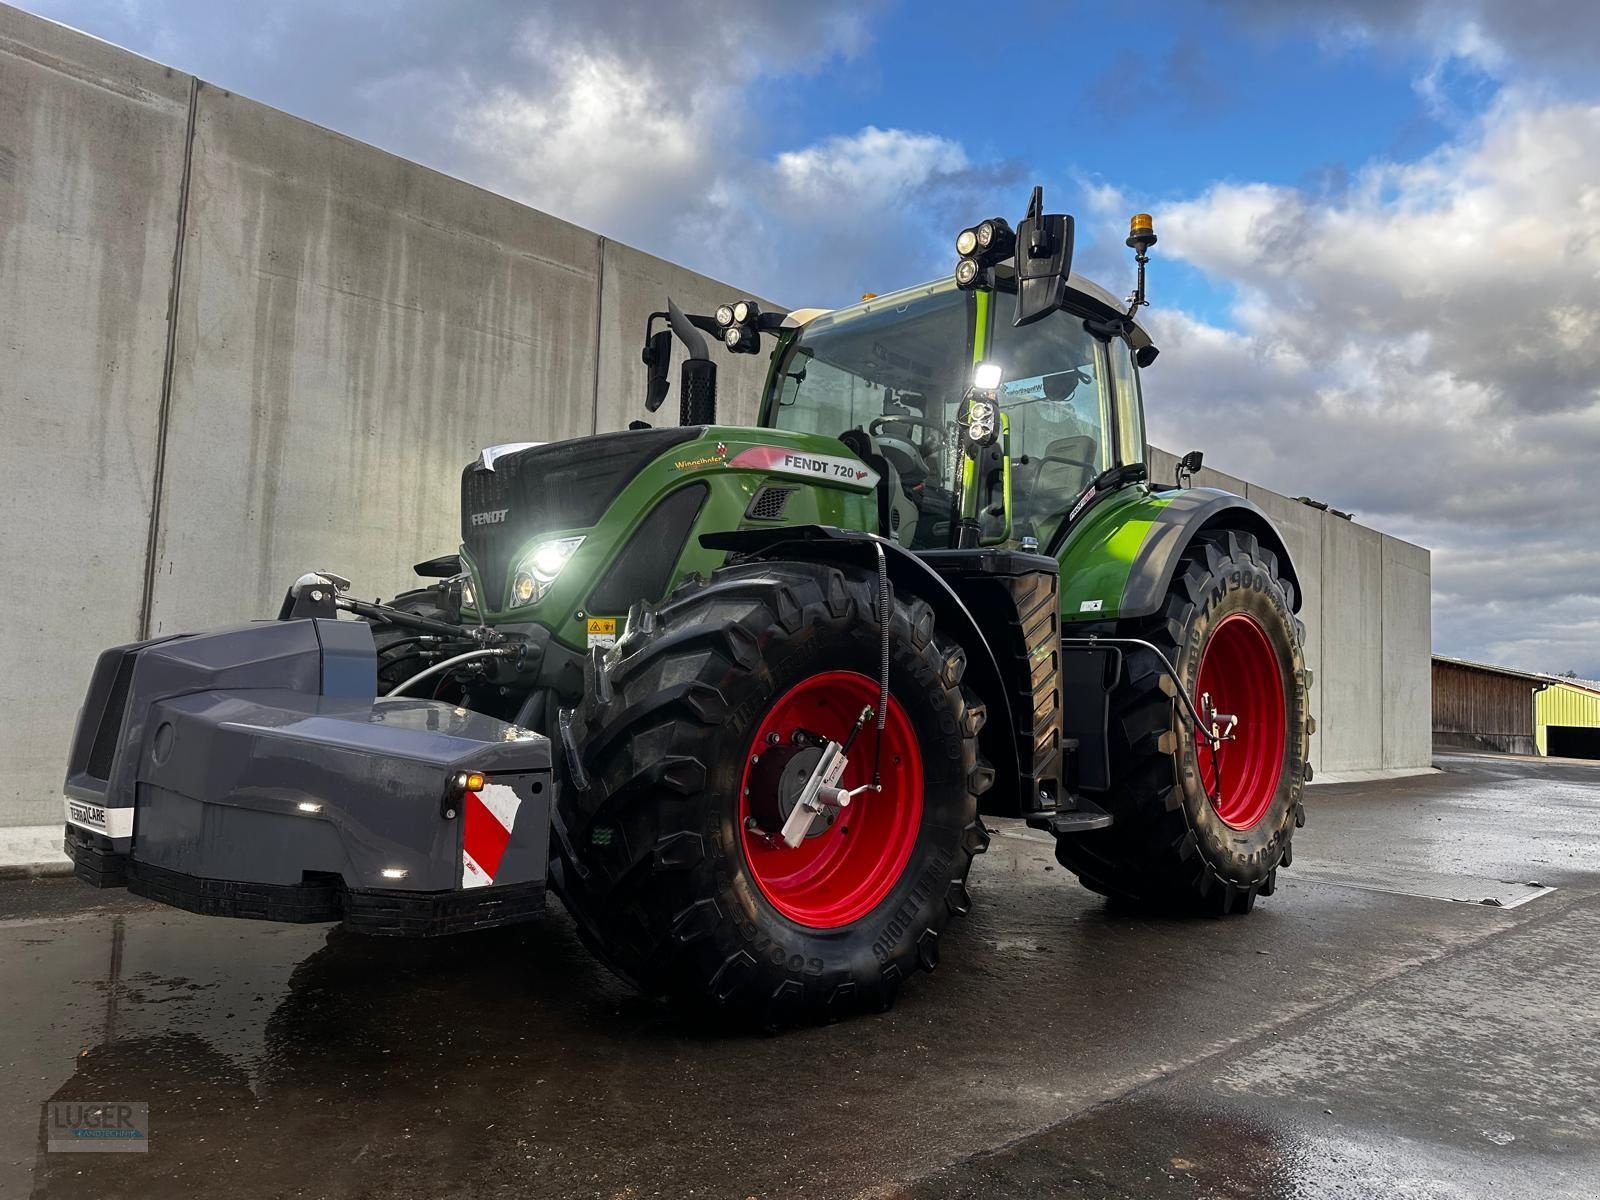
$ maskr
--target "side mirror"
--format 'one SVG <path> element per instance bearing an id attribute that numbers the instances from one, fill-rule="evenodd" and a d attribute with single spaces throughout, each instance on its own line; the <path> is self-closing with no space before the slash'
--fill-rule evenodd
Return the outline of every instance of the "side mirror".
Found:
<path id="1" fill-rule="evenodd" d="M 641 357 L 647 368 L 647 389 L 645 403 L 647 411 L 654 412 L 658 410 L 666 397 L 670 384 L 669 373 L 673 335 L 670 329 L 663 329 L 648 338 Z"/>
<path id="2" fill-rule="evenodd" d="M 1017 286 L 1017 300 L 1014 326 L 1019 327 L 1032 323 L 1060 309 L 1065 303 L 1074 249 L 1074 221 L 1066 214 L 1047 214 L 1043 212 L 1042 187 L 1034 187 L 1027 216 L 1016 231 L 1015 263 Z"/>
<path id="3" fill-rule="evenodd" d="M 1182 487 L 1188 487 L 1194 475 L 1203 468 L 1203 452 L 1196 450 L 1190 450 L 1178 462 L 1176 469 L 1177 483 Z"/>

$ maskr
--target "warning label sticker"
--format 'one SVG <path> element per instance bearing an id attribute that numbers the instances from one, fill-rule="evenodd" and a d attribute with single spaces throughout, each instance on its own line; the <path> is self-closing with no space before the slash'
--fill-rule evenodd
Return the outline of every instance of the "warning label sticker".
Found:
<path id="1" fill-rule="evenodd" d="M 587 647 L 592 648 L 597 647 L 608 648 L 616 644 L 618 619 L 590 617 L 587 621 Z"/>

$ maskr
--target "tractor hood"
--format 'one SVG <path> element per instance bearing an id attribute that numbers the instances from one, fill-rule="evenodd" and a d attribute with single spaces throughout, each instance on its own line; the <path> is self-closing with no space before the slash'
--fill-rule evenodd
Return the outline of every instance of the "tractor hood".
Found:
<path id="1" fill-rule="evenodd" d="M 471 595 L 462 598 L 469 617 L 502 626 L 540 625 L 571 648 L 582 650 L 610 637 L 635 600 L 658 601 L 676 581 L 693 572 L 710 573 L 725 555 L 700 546 L 698 535 L 755 525 L 818 524 L 867 529 L 878 525 L 878 474 L 836 438 L 785 430 L 697 425 L 602 434 L 543 444 L 525 443 L 492 447 L 462 471 L 461 564 L 471 575 Z"/>
<path id="2" fill-rule="evenodd" d="M 528 446 L 520 449 L 494 448 L 466 467 L 462 475 L 461 532 L 463 547 L 479 571 L 485 598 L 505 596 L 513 558 L 540 532 L 594 527 L 626 485 L 651 461 L 674 447 L 703 435 L 702 427 L 685 427 L 621 432 Z"/>

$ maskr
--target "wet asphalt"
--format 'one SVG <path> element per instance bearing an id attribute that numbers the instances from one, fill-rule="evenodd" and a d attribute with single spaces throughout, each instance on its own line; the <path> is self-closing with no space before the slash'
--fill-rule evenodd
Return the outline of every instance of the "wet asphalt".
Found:
<path id="1" fill-rule="evenodd" d="M 587 956 L 559 908 L 531 927 L 431 944 L 373 940 L 312 928 L 193 917 L 61 878 L 0 885 L 0 1200 L 16 1197 L 941 1197 L 1538 1198 L 1600 1196 L 1600 765 L 1463 756 L 1440 758 L 1443 774 L 1387 783 L 1314 788 L 1294 867 L 1248 920 L 1177 920 L 1108 908 L 1055 866 L 1048 842 L 1008 821 L 974 872 L 975 912 L 950 935 L 941 970 L 906 987 L 892 1013 L 773 1037 L 750 1037 L 689 1020 L 633 995 Z M 153 1129 L 146 1155 L 47 1153 L 43 1105 L 51 1100 L 147 1101 Z"/>

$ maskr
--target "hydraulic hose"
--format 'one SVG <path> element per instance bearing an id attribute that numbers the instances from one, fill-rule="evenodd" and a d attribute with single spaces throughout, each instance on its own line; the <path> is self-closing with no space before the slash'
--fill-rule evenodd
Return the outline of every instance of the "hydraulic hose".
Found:
<path id="1" fill-rule="evenodd" d="M 878 584 L 878 613 L 880 624 L 880 656 L 879 701 L 877 706 L 873 782 L 874 789 L 881 792 L 881 750 L 886 723 L 889 692 L 890 646 L 890 592 L 886 556 L 881 540 L 874 540 L 874 547 L 876 551 Z"/>
<path id="2" fill-rule="evenodd" d="M 511 646 L 469 651 L 444 660 L 412 676 L 385 694 L 386 698 L 400 695 L 413 685 L 429 677 L 444 672 L 458 664 L 471 660 L 490 657 L 503 657 L 516 652 Z"/>

